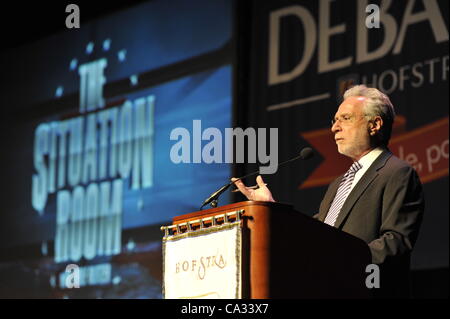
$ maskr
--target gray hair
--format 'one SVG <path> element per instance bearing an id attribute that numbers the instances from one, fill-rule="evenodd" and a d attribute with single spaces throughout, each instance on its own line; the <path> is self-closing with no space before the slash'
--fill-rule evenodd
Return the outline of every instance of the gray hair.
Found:
<path id="1" fill-rule="evenodd" d="M 364 114 L 372 119 L 377 116 L 381 117 L 383 121 L 383 124 L 380 131 L 380 143 L 385 146 L 387 146 L 389 142 L 391 136 L 392 128 L 395 116 L 395 111 L 393 106 L 388 96 L 383 93 L 375 88 L 369 88 L 364 85 L 357 85 L 346 90 L 343 97 L 346 99 L 349 97 L 361 96 L 366 98 L 364 105 Z"/>

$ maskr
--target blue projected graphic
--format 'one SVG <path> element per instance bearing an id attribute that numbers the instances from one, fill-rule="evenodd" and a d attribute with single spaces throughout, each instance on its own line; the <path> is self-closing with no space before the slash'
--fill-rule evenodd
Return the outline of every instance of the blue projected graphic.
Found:
<path id="1" fill-rule="evenodd" d="M 177 142 L 169 140 L 171 131 L 178 127 L 183 127 L 192 132 L 193 119 L 200 119 L 204 130 L 209 127 L 216 127 L 223 132 L 226 127 L 231 127 L 231 68 L 228 66 L 218 69 L 197 74 L 138 93 L 146 96 L 152 94 L 155 98 L 155 125 L 154 182 L 153 187 L 136 191 L 124 188 L 124 228 L 163 222 L 167 221 L 175 215 L 183 214 L 198 210 L 200 203 L 230 178 L 230 169 L 229 164 L 221 163 L 182 163 L 176 164 L 171 161 L 170 154 L 171 147 Z M 225 195 L 221 200 L 221 204 L 229 203 Z M 133 100 L 137 94 L 126 97 Z M 208 142 L 203 141 L 203 145 Z"/>
<path id="2" fill-rule="evenodd" d="M 13 193 L 5 201 L 5 208 L 0 217 L 0 280 L 13 289 L 8 292 L 0 291 L 0 298 L 14 290 L 17 296 L 48 297 L 76 296 L 81 297 L 161 297 L 160 284 L 161 251 L 159 226 L 168 223 L 174 216 L 196 211 L 204 200 L 230 178 L 230 163 L 174 163 L 171 158 L 171 150 L 176 141 L 170 139 L 172 130 L 183 128 L 191 132 L 190 145 L 207 145 L 209 140 L 194 140 L 193 123 L 201 123 L 201 129 L 215 128 L 222 132 L 232 126 L 232 68 L 222 60 L 214 61 L 214 53 L 224 49 L 231 40 L 231 5 L 229 1 L 161 1 L 155 0 L 85 24 L 79 29 L 58 34 L 0 57 L 7 60 L 0 103 L 9 106 L 15 116 L 4 130 L 18 132 L 7 155 L 3 157 L 2 175 L 15 176 L 8 180 Z M 21 289 L 27 273 L 38 274 L 45 287 L 44 291 Z M 94 286 L 101 290 L 72 290 L 68 280 L 73 274 L 64 270 L 73 264 L 79 273 L 81 287 Z M 25 259 L 34 260 L 33 264 L 15 264 Z M 220 205 L 229 203 L 227 196 L 222 194 Z M 145 254 L 146 263 L 142 264 L 139 254 Z M 110 287 L 122 287 L 119 291 Z"/>
<path id="3" fill-rule="evenodd" d="M 231 126 L 231 66 L 213 67 L 206 71 L 194 72 L 181 78 L 123 95 L 105 96 L 105 87 L 116 81 L 126 80 L 124 90 L 141 84 L 141 75 L 146 72 L 220 49 L 231 39 L 231 8 L 228 1 L 199 1 L 193 2 L 178 0 L 170 3 L 163 1 L 152 1 L 85 25 L 76 32 L 66 32 L 33 44 L 17 53 L 17 57 L 8 64 L 9 69 L 26 69 L 29 75 L 21 77 L 20 86 L 17 81 L 5 82 L 6 89 L 1 97 L 17 108 L 30 107 L 76 94 L 79 101 L 68 105 L 59 112 L 28 123 L 28 135 L 11 151 L 27 154 L 14 156 L 20 162 L 27 162 L 32 158 L 32 169 L 27 178 L 20 181 L 23 185 L 21 198 L 26 199 L 27 204 L 2 217 L 9 220 L 27 220 L 27 223 L 16 223 L 15 231 L 5 229 L 9 240 L 4 245 L 28 244 L 53 239 L 55 235 L 58 191 L 65 190 L 72 193 L 76 186 L 88 187 L 89 182 L 99 183 L 120 178 L 123 183 L 122 229 L 166 222 L 176 215 L 196 210 L 206 197 L 229 178 L 229 164 L 182 163 L 174 165 L 170 158 L 170 150 L 175 141 L 170 140 L 170 131 L 180 126 L 192 131 L 192 120 L 201 120 L 203 128 L 214 127 L 220 130 Z M 65 167 L 61 167 L 61 133 L 75 125 L 87 126 L 91 124 L 90 115 L 97 114 L 98 138 L 102 138 L 101 117 L 115 110 L 120 114 L 121 105 L 116 105 L 119 100 L 135 103 L 138 99 L 153 97 L 152 108 L 152 187 L 143 187 L 139 189 L 129 187 L 130 177 L 120 173 L 101 175 L 102 166 L 111 164 L 100 149 L 93 149 L 90 156 L 84 150 L 86 141 L 95 144 L 92 136 L 82 136 L 77 146 L 71 144 L 70 133 L 66 133 Z M 71 159 L 80 156 L 80 170 L 98 170 L 97 174 L 91 173 L 75 183 L 68 180 L 74 176 Z M 93 156 L 99 156 L 97 167 L 93 167 Z M 35 143 L 45 144 L 48 149 L 36 148 Z M 65 184 L 60 181 L 63 173 L 67 175 Z M 86 85 L 93 85 L 97 88 L 87 90 Z M 47 167 L 44 175 L 42 165 Z M 224 195 L 221 203 L 227 202 Z M 46 185 L 42 184 L 46 174 Z"/>

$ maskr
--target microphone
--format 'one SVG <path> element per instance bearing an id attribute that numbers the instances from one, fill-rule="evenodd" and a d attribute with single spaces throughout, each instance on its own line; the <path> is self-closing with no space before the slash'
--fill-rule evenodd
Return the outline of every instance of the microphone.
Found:
<path id="1" fill-rule="evenodd" d="M 224 192 L 233 184 L 238 180 L 239 180 L 255 175 L 260 174 L 260 173 L 259 169 L 258 171 L 248 174 L 236 179 L 235 181 L 227 183 L 218 190 L 209 196 L 202 204 L 202 205 L 199 210 L 203 210 L 201 209 L 206 205 L 211 203 L 212 208 L 213 207 L 217 207 L 217 204 L 219 196 Z M 312 158 L 314 154 L 313 150 L 309 147 L 304 147 L 301 151 L 299 155 L 295 157 L 281 163 L 277 165 L 277 169 L 282 166 L 286 164 L 299 159 L 306 160 Z"/>

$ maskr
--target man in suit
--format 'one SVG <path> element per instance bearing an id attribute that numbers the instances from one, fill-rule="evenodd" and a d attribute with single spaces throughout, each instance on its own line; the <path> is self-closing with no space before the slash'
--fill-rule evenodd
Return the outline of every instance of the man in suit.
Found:
<path id="1" fill-rule="evenodd" d="M 331 183 L 321 203 L 319 211 L 314 217 L 321 221 L 364 240 L 369 246 L 372 256 L 372 262 L 380 266 L 380 288 L 375 291 L 375 296 L 384 297 L 409 297 L 409 277 L 410 255 L 418 235 L 424 209 L 424 197 L 421 183 L 415 170 L 409 165 L 392 154 L 387 147 L 391 134 L 395 111 L 388 97 L 377 89 L 359 85 L 347 90 L 334 118 L 331 127 L 339 153 L 353 159 L 353 164 L 347 172 Z M 259 188 L 255 189 L 246 187 L 241 180 L 232 179 L 241 192 L 250 200 L 275 201 L 260 175 L 256 180 Z"/>

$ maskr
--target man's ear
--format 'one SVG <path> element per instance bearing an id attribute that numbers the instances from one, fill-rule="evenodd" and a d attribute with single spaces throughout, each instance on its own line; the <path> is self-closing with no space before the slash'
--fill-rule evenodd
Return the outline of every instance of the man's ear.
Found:
<path id="1" fill-rule="evenodd" d="M 376 116 L 373 120 L 369 121 L 369 134 L 372 136 L 376 135 L 381 129 L 383 122 L 382 118 L 380 116 Z"/>

